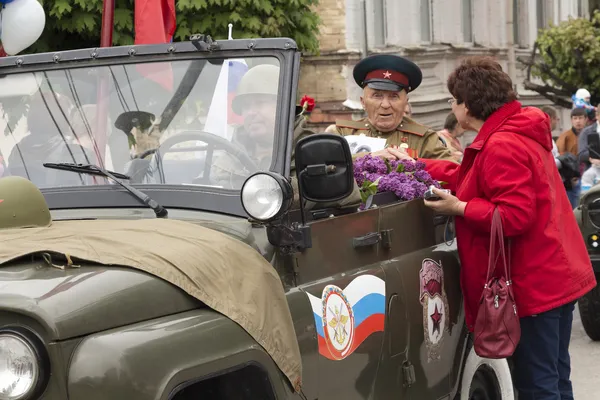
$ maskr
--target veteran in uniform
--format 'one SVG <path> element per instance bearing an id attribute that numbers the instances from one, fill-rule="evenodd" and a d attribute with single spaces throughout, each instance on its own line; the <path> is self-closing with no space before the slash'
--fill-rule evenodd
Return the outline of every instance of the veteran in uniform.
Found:
<path id="1" fill-rule="evenodd" d="M 408 103 L 408 93 L 414 90 L 422 83 L 422 72 L 416 64 L 402 57 L 387 54 L 370 56 L 360 61 L 353 70 L 353 76 L 356 82 L 363 90 L 361 102 L 368 116 L 358 121 L 336 121 L 336 125 L 330 125 L 325 131 L 329 133 L 337 133 L 345 136 L 363 134 L 370 137 L 378 137 L 387 139 L 386 148 L 372 153 L 373 156 L 379 156 L 389 159 L 406 158 L 403 152 L 415 159 L 421 158 L 432 159 L 442 159 L 454 161 L 451 151 L 445 146 L 435 131 L 414 121 L 405 115 L 405 110 Z M 363 156 L 368 153 L 362 152 L 355 155 L 354 158 Z"/>

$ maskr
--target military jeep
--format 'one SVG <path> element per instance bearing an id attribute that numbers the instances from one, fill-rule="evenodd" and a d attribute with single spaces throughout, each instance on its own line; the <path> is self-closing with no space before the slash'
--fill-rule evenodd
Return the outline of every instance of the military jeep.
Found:
<path id="1" fill-rule="evenodd" d="M 596 185 L 582 195 L 578 206 L 574 211 L 578 224 L 587 247 L 594 271 L 598 280 L 600 275 L 600 186 Z M 583 327 L 589 338 L 595 341 L 600 341 L 600 290 L 596 287 L 577 301 Z"/>
<path id="2" fill-rule="evenodd" d="M 358 204 L 340 205 L 353 191 L 352 159 L 347 141 L 338 135 L 313 134 L 294 141 L 297 90 L 300 56 L 295 41 L 285 38 L 217 41 L 201 34 L 181 43 L 89 49 L 1 58 L 1 102 L 6 133 L 0 137 L 0 150 L 7 166 L 0 184 L 0 399 L 311 399 L 513 399 L 513 387 L 507 360 L 484 360 L 475 354 L 466 328 L 459 280 L 460 266 L 454 239 L 438 235 L 441 222 L 418 200 L 404 202 L 380 196 L 368 210 L 359 211 Z M 262 91 L 275 82 L 273 109 L 260 115 L 255 111 L 234 112 L 245 74 L 262 65 L 276 66 L 280 72 L 247 83 L 245 95 L 268 110 Z M 254 149 L 265 146 L 259 163 Z"/>

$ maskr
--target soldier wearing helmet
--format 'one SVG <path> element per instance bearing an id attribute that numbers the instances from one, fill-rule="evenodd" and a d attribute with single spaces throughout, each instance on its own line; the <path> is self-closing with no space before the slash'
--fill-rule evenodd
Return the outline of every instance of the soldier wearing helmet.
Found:
<path id="1" fill-rule="evenodd" d="M 239 84 L 236 95 L 232 103 L 233 112 L 243 117 L 243 124 L 234 132 L 233 142 L 244 148 L 260 170 L 268 170 L 270 166 L 275 132 L 275 118 L 277 107 L 277 98 L 279 79 L 279 67 L 267 64 L 252 67 L 243 77 Z M 228 188 L 241 188 L 244 182 L 253 171 L 249 171 L 232 155 L 227 153 L 216 159 L 211 168 L 211 181 Z M 313 131 L 307 128 L 305 117 L 297 111 L 294 128 L 293 145 L 301 138 L 314 133 Z M 348 197 L 337 202 L 320 204 L 317 206 L 322 207 L 342 206 L 360 203 L 360 194 L 356 186 L 355 191 Z M 294 165 L 294 154 L 292 154 L 291 177 L 295 195 L 293 208 L 299 205 L 298 191 Z M 306 205 L 307 209 L 317 207 L 312 202 Z"/>
<path id="2" fill-rule="evenodd" d="M 406 110 L 408 103 L 408 93 L 414 90 L 422 83 L 422 73 L 418 66 L 405 58 L 393 55 L 386 54 L 367 57 L 359 62 L 354 68 L 353 75 L 355 81 L 363 90 L 361 102 L 368 116 L 358 121 L 339 121 L 327 128 L 325 132 L 336 133 L 343 135 L 365 135 L 371 137 L 386 138 L 387 148 L 373 153 L 373 155 L 391 159 L 402 158 L 406 157 L 406 153 L 413 158 L 425 158 L 442 159 L 454 161 L 451 151 L 445 147 L 434 130 L 419 124 L 406 115 Z M 367 153 L 359 153 L 359 157 Z"/>
<path id="3" fill-rule="evenodd" d="M 273 149 L 279 78 L 279 67 L 267 64 L 262 64 L 251 68 L 241 79 L 235 96 L 232 102 L 232 108 L 235 113 L 242 116 L 244 122 L 234 132 L 232 142 L 244 149 L 259 169 L 268 170 L 270 166 Z M 253 171 L 249 171 L 233 156 L 227 153 L 215 159 L 211 169 L 211 180 L 216 183 L 229 188 L 240 188 L 245 180 Z"/>
<path id="4" fill-rule="evenodd" d="M 48 205 L 40 190 L 30 181 L 22 177 L 16 176 L 8 176 L 0 179 L 0 230 L 6 229 L 40 227 L 48 227 L 51 223 L 51 217 Z"/>

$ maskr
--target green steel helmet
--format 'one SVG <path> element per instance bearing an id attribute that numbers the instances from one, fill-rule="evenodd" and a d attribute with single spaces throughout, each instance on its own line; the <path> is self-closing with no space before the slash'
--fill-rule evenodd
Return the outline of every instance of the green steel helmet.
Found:
<path id="1" fill-rule="evenodd" d="M 276 97 L 278 93 L 279 81 L 279 75 L 280 67 L 269 64 L 261 64 L 249 69 L 241 79 L 237 88 L 236 95 L 233 100 L 232 105 L 233 110 L 237 115 L 242 115 L 243 105 L 246 100 L 251 101 L 262 95 L 268 95 Z"/>
<path id="2" fill-rule="evenodd" d="M 48 227 L 51 223 L 51 215 L 46 201 L 38 187 L 30 181 L 22 177 L 16 176 L 7 176 L 0 179 L 0 230 L 14 228 L 43 227 Z"/>

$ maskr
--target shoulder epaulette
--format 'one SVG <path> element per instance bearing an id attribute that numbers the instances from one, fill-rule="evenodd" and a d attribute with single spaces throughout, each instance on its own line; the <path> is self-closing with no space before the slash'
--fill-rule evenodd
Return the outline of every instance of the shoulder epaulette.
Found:
<path id="1" fill-rule="evenodd" d="M 432 129 L 424 125 L 420 124 L 408 117 L 404 117 L 402 123 L 398 129 L 399 130 L 408 133 L 414 134 L 419 136 L 423 136 L 430 131 L 432 131 Z"/>
<path id="2" fill-rule="evenodd" d="M 360 130 L 369 130 L 370 126 L 366 120 L 353 121 L 351 120 L 339 120 L 335 122 L 336 126 L 336 127 L 347 128 L 355 129 Z"/>

